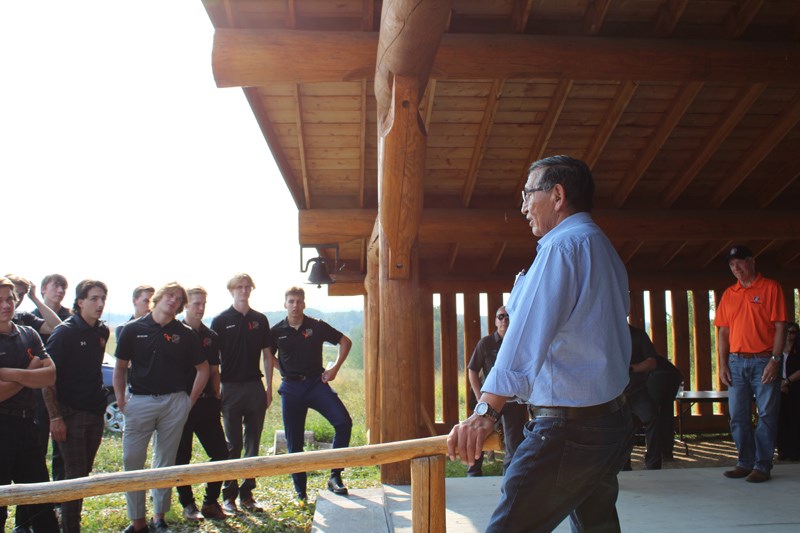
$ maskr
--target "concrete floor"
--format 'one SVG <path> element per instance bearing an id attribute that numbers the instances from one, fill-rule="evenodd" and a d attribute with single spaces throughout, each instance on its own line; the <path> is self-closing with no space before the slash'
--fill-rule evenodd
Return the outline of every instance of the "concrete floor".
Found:
<path id="1" fill-rule="evenodd" d="M 640 470 L 620 473 L 620 494 L 617 506 L 623 531 L 648 532 L 701 531 L 705 533 L 730 532 L 779 532 L 800 531 L 800 514 L 796 510 L 800 488 L 800 464 L 778 464 L 773 471 L 773 479 L 767 483 L 757 484 L 725 478 L 721 473 L 727 468 L 695 468 L 653 471 Z M 384 531 L 411 532 L 410 486 L 384 486 L 385 489 L 353 490 L 349 500 L 321 491 L 318 499 L 313 532 L 374 533 Z M 501 477 L 451 478 L 446 479 L 447 501 L 447 532 L 466 533 L 484 531 L 500 492 Z M 556 532 L 570 532 L 568 519 L 557 528 Z"/>

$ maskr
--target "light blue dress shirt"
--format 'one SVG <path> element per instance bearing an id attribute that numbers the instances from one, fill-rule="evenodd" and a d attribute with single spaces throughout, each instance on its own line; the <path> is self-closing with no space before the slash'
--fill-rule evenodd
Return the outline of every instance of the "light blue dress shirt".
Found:
<path id="1" fill-rule="evenodd" d="M 482 391 L 504 396 L 516 396 L 536 406 L 591 406 L 607 402 L 619 396 L 627 386 L 631 349 L 631 340 L 627 322 L 630 302 L 627 273 L 622 262 L 609 240 L 585 211 L 567 217 L 538 241 L 536 257 L 528 273 L 519 279 L 512 291 L 506 309 L 510 316 L 510 322 L 494 367 L 485 380 Z"/>

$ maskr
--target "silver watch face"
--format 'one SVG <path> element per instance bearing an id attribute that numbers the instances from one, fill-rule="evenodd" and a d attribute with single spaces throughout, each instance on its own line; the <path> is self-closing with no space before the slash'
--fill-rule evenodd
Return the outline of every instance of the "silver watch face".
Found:
<path id="1" fill-rule="evenodd" d="M 488 404 L 484 402 L 479 402 L 476 406 L 474 412 L 480 416 L 481 416 L 485 415 L 488 411 Z"/>

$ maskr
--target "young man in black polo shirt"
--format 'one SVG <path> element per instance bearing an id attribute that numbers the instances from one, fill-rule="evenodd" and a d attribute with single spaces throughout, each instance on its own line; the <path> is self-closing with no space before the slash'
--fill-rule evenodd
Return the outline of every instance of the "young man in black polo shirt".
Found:
<path id="1" fill-rule="evenodd" d="M 26 311 L 19 311 L 14 314 L 13 322 L 19 325 L 24 325 L 34 328 L 40 336 L 45 336 L 51 334 L 54 329 L 62 322 L 56 313 L 41 301 L 36 294 L 36 286 L 23 277 L 8 273 L 5 277 L 13 283 L 16 296 L 16 306 L 19 307 L 27 295 L 34 304 L 39 312 L 39 316 Z"/>
<path id="2" fill-rule="evenodd" d="M 3 430 L 3 436 L 0 440 L 0 484 L 45 482 L 49 480 L 45 459 L 45 451 L 40 447 L 33 419 L 35 407 L 33 389 L 51 385 L 55 382 L 56 374 L 55 367 L 45 351 L 38 334 L 30 327 L 18 325 L 12 322 L 17 300 L 13 282 L 6 278 L 0 278 L 0 426 Z M 18 505 L 17 512 L 23 511 L 28 521 L 19 526 L 32 527 L 38 532 L 58 532 L 58 524 L 51 504 Z M 4 531 L 7 514 L 7 509 L 3 506 L 0 510 L 0 531 Z"/>
<path id="3" fill-rule="evenodd" d="M 197 286 L 187 290 L 189 300 L 185 310 L 184 324 L 191 327 L 200 340 L 210 371 L 208 383 L 190 412 L 183 430 L 176 458 L 176 465 L 189 464 L 192 454 L 193 437 L 195 433 L 211 461 L 227 460 L 228 456 L 227 445 L 221 424 L 219 356 L 219 346 L 217 334 L 202 323 L 206 304 L 207 292 L 204 288 Z M 198 521 L 204 518 L 217 519 L 228 518 L 218 503 L 222 482 L 218 481 L 207 484 L 202 507 L 198 510 L 190 485 L 176 487 L 180 502 L 183 507 L 183 517 L 190 521 Z"/>
<path id="4" fill-rule="evenodd" d="M 318 411 L 335 429 L 333 448 L 348 448 L 352 429 L 352 421 L 347 409 L 328 383 L 334 380 L 353 344 L 349 338 L 323 321 L 304 316 L 305 294 L 303 288 L 293 287 L 286 291 L 284 306 L 287 311 L 287 317 L 272 328 L 272 335 L 275 340 L 274 348 L 283 382 L 278 391 L 281 396 L 283 420 L 289 453 L 303 452 L 305 424 L 308 408 Z M 326 342 L 340 346 L 335 364 L 326 370 L 322 363 L 322 345 Z M 332 469 L 327 487 L 336 494 L 345 496 L 348 492 L 341 479 L 342 469 Z M 307 473 L 291 474 L 298 499 L 307 500 Z"/>
<path id="5" fill-rule="evenodd" d="M 119 340 L 121 332 L 125 324 L 136 319 L 143 317 L 150 311 L 150 303 L 154 293 L 155 293 L 155 288 L 148 285 L 140 285 L 135 288 L 132 294 L 132 301 L 134 308 L 134 314 L 129 318 L 128 322 L 118 325 L 115 331 L 115 336 L 117 340 Z"/>
<path id="6" fill-rule="evenodd" d="M 55 330 L 48 340 L 47 349 L 57 367 L 57 383 L 42 390 L 49 415 L 50 431 L 61 452 L 65 478 L 70 479 L 88 476 L 92 469 L 94 458 L 102 440 L 106 402 L 101 370 L 106 344 L 110 334 L 109 328 L 100 320 L 106 303 L 107 287 L 103 282 L 95 280 L 82 280 L 76 288 L 76 297 L 73 308 L 74 314 Z M 63 533 L 80 532 L 82 499 L 61 503 Z"/>
<path id="7" fill-rule="evenodd" d="M 70 309 L 61 304 L 68 288 L 68 283 L 65 277 L 60 274 L 51 274 L 43 277 L 40 288 L 43 303 L 50 309 L 63 321 L 68 319 L 72 314 Z M 31 313 L 41 318 L 44 318 L 38 308 Z"/>
<path id="8" fill-rule="evenodd" d="M 122 330 L 116 351 L 117 360 L 113 379 L 116 398 L 119 408 L 125 414 L 125 428 L 123 436 L 123 463 L 125 471 L 142 469 L 144 465 L 148 446 L 154 431 L 156 435 L 152 468 L 174 465 L 176 454 L 182 431 L 190 410 L 204 389 L 209 375 L 209 369 L 198 337 L 189 327 L 176 320 L 175 316 L 181 312 L 188 298 L 182 286 L 174 282 L 161 287 L 154 296 L 152 313 L 127 324 Z M 126 492 L 128 515 L 132 523 L 124 533 L 148 532 L 144 491 Z M 163 517 L 170 508 L 171 488 L 152 490 L 154 513 L 152 524 L 153 530 L 160 533 L 170 531 Z M 186 387 L 193 367 L 197 371 L 189 395 Z M 129 374 L 130 396 L 126 394 L 126 380 Z"/>
<path id="9" fill-rule="evenodd" d="M 272 400 L 271 382 L 273 373 L 270 328 L 266 316 L 250 308 L 249 297 L 255 286 L 251 277 L 244 273 L 238 273 L 229 280 L 227 287 L 233 298 L 232 306 L 213 319 L 211 329 L 218 334 L 220 343 L 221 379 L 221 407 L 230 460 L 240 458 L 244 444 L 244 457 L 255 457 L 259 455 L 259 447 L 266 411 Z M 247 478 L 239 485 L 237 480 L 226 481 L 223 486 L 223 510 L 228 513 L 237 513 L 236 498 L 238 494 L 241 507 L 255 513 L 264 510 L 254 501 L 252 492 L 256 485 L 255 478 Z M 259 364 L 262 360 L 266 381 L 265 389 Z"/>

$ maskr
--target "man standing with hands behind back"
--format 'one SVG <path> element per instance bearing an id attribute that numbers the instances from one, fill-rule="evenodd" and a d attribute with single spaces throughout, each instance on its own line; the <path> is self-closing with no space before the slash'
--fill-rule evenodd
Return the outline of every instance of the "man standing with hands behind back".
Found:
<path id="1" fill-rule="evenodd" d="M 728 251 L 728 266 L 738 281 L 724 292 L 715 317 L 715 325 L 718 329 L 717 348 L 720 380 L 729 387 L 729 406 L 731 433 L 738 450 L 737 466 L 723 473 L 728 478 L 745 478 L 750 482 L 758 483 L 770 480 L 776 439 L 780 404 L 780 381 L 782 366 L 782 350 L 785 342 L 787 317 L 783 290 L 778 283 L 757 273 L 753 253 L 746 246 L 736 245 Z M 751 419 L 751 403 L 754 396 L 758 413 L 757 428 L 753 430 Z"/>
<path id="2" fill-rule="evenodd" d="M 607 237 L 590 217 L 595 183 L 586 164 L 567 156 L 554 156 L 532 163 L 523 192 L 522 212 L 538 240 L 537 255 L 527 274 L 516 283 L 506 306 L 512 318 L 493 368 L 482 387 L 482 394 L 473 416 L 453 428 L 448 439 L 448 454 L 471 465 L 475 462 L 507 399 L 515 395 L 528 401 L 533 420 L 526 425 L 526 434 L 504 476 L 501 497 L 486 530 L 493 533 L 552 531 L 564 518 L 570 515 L 573 531 L 620 531 L 616 505 L 618 490 L 617 474 L 624 464 L 633 433 L 631 417 L 623 392 L 628 382 L 631 342 L 626 319 L 630 304 L 626 269 Z"/>

